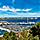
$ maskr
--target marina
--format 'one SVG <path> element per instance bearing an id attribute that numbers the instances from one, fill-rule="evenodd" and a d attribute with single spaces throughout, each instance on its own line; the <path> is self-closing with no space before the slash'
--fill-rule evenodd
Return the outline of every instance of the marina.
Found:
<path id="1" fill-rule="evenodd" d="M 22 19 L 18 20 L 19 19 L 15 20 L 0 20 L 0 36 L 1 36 L 7 31 L 8 32 L 12 31 L 16 33 L 16 32 L 20 32 L 20 29 L 24 28 L 31 27 L 37 23 L 38 22 L 40 22 L 40 18 L 26 18 L 26 20 L 24 19 L 20 20 Z M 11 29 L 11 30 L 10 31 L 10 29 Z"/>

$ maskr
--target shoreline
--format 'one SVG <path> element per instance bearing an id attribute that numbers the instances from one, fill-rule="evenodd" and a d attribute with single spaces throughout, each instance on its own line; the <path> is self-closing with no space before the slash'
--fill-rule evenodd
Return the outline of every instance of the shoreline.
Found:
<path id="1" fill-rule="evenodd" d="M 4 31 L 10 32 L 11 30 L 4 28 L 0 27 L 1 30 L 6 30 Z"/>

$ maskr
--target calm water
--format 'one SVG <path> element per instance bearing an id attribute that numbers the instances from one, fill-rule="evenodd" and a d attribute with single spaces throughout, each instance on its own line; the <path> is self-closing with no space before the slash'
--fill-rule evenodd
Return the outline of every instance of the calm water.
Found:
<path id="1" fill-rule="evenodd" d="M 3 35 L 6 31 L 5 30 L 1 30 L 0 28 L 0 35 Z"/>
<path id="2" fill-rule="evenodd" d="M 1 21 L 13 22 L 27 22 L 27 20 L 22 20 L 24 19 L 20 20 L 0 20 Z M 40 18 L 36 19 L 28 20 L 28 22 L 40 22 Z"/>

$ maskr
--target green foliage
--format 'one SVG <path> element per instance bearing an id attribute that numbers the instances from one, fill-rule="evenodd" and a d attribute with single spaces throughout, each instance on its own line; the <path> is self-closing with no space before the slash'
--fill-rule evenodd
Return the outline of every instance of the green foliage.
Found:
<path id="1" fill-rule="evenodd" d="M 26 30 L 20 33 L 21 34 L 19 38 L 19 40 L 32 40 L 33 38 L 31 34 L 27 31 Z"/>
<path id="2" fill-rule="evenodd" d="M 16 36 L 14 32 L 9 32 L 11 33 L 5 32 L 4 36 L 2 36 L 6 39 L 4 40 L 16 40 Z"/>
<path id="3" fill-rule="evenodd" d="M 10 33 L 6 32 L 5 33 L 3 37 L 6 39 L 8 38 L 9 34 Z"/>
<path id="4" fill-rule="evenodd" d="M 35 36 L 35 37 L 27 31 L 24 31 L 20 33 L 21 35 L 19 38 L 19 40 L 40 40 L 38 35 Z"/>
<path id="5" fill-rule="evenodd" d="M 31 32 L 32 31 L 31 33 L 34 35 L 32 36 L 40 35 L 40 23 L 37 23 L 36 25 L 31 28 Z"/>
<path id="6" fill-rule="evenodd" d="M 40 28 L 40 22 L 38 22 L 37 24 L 36 22 L 36 27 L 39 28 Z"/>
<path id="7" fill-rule="evenodd" d="M 34 37 L 38 35 L 38 36 L 40 40 L 40 22 L 38 23 L 31 28 L 31 31 L 33 32 L 30 32 Z"/>

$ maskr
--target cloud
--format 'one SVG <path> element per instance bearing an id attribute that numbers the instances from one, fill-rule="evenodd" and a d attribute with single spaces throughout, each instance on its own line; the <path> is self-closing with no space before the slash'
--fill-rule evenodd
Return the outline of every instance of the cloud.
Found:
<path id="1" fill-rule="evenodd" d="M 0 8 L 1 11 L 6 11 L 10 9 L 9 6 L 2 6 L 4 7 Z"/>
<path id="2" fill-rule="evenodd" d="M 3 6 L 3 9 L 10 9 L 9 6 Z"/>
<path id="3" fill-rule="evenodd" d="M 16 13 L 16 14 L 12 12 L 11 13 L 3 12 L 5 13 L 1 12 L 0 17 L 40 17 L 40 13 L 23 13 L 19 14 L 21 13 Z"/>
<path id="4" fill-rule="evenodd" d="M 33 9 L 24 9 L 21 11 L 27 11 L 27 12 Z"/>
<path id="5" fill-rule="evenodd" d="M 19 9 L 11 8 L 8 6 L 2 6 L 4 7 L 0 8 L 1 11 L 9 11 L 7 10 L 14 12 L 14 13 L 18 11 L 24 11 L 28 12 L 32 10 L 33 9 Z"/>

